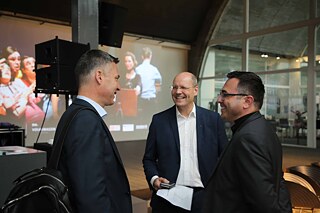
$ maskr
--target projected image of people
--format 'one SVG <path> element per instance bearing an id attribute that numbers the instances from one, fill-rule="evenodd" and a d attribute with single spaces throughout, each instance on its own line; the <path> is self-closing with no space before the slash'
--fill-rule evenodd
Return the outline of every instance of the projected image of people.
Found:
<path id="1" fill-rule="evenodd" d="M 34 71 L 35 67 L 35 58 L 31 56 L 26 56 L 22 57 L 18 49 L 8 45 L 7 47 L 3 48 L 1 53 L 0 68 L 1 72 L 0 101 L 0 116 L 1 114 L 0 122 L 8 122 L 24 128 L 26 124 L 39 123 L 43 121 L 45 114 L 41 107 L 44 94 L 38 94 L 38 97 L 33 93 L 36 85 L 36 76 Z"/>
<path id="2" fill-rule="evenodd" d="M 157 92 L 160 92 L 161 89 L 162 79 L 161 75 L 158 69 L 158 68 L 151 64 L 152 56 L 152 52 L 151 48 L 145 46 L 142 50 L 142 54 L 141 56 L 143 61 L 142 62 L 136 69 L 137 74 L 141 75 L 142 88 L 139 101 L 138 103 L 139 105 L 139 109 L 143 114 L 148 115 L 152 115 L 155 111 L 157 108 Z"/>

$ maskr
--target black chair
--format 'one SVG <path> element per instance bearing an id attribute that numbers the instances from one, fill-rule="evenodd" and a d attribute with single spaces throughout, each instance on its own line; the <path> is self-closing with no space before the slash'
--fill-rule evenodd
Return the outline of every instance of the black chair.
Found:
<path id="1" fill-rule="evenodd" d="M 320 198 L 320 167 L 317 167 L 309 165 L 304 165 L 300 166 L 295 166 L 288 168 L 287 169 L 288 172 L 295 174 L 303 178 L 308 181 L 313 188 L 317 196 Z"/>
<path id="2" fill-rule="evenodd" d="M 292 173 L 286 172 L 284 172 L 283 176 L 285 181 L 289 181 L 290 182 L 296 183 L 302 186 L 308 190 L 315 195 L 316 195 L 316 193 L 313 187 L 307 180 L 302 177 Z"/>
<path id="3" fill-rule="evenodd" d="M 289 123 L 288 118 L 280 118 L 279 120 L 278 127 L 278 131 L 282 133 L 283 129 L 285 129 L 286 135 L 287 138 L 288 136 L 288 131 L 290 128 L 290 127 Z"/>

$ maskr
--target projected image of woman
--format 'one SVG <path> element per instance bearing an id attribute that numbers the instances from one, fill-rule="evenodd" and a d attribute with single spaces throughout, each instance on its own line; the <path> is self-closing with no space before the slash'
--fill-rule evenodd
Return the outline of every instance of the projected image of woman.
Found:
<path id="1" fill-rule="evenodd" d="M 21 66 L 21 58 L 20 54 L 17 49 L 10 46 L 8 46 L 2 50 L 2 57 L 6 59 L 8 64 L 10 67 L 12 73 L 12 77 L 15 78 L 21 78 L 22 76 L 22 72 L 20 68 Z"/>
<path id="2" fill-rule="evenodd" d="M 8 121 L 12 118 L 17 118 L 23 116 L 25 112 L 28 100 L 27 101 L 28 98 L 25 92 L 27 88 L 21 80 L 22 79 L 12 78 L 12 71 L 11 71 L 9 66 L 5 63 L 1 63 L 0 66 L 1 73 L 0 80 L 0 95 L 2 100 L 2 104 L 6 110 L 6 118 Z"/>
<path id="3" fill-rule="evenodd" d="M 135 96 L 139 96 L 141 92 L 142 87 L 141 80 L 141 76 L 136 73 L 135 69 L 137 65 L 137 61 L 135 55 L 131 52 L 127 51 L 124 57 L 125 73 L 121 74 L 120 82 L 121 90 L 117 95 L 116 102 L 116 104 L 112 107 L 114 111 L 114 113 L 110 113 L 121 118 L 125 116 L 134 117 L 135 117 L 137 113 L 137 102 L 134 103 L 130 101 L 133 100 L 137 100 L 139 99 Z M 127 89 L 128 91 L 125 90 Z"/>
<path id="4" fill-rule="evenodd" d="M 121 84 L 122 88 L 134 89 L 136 90 L 136 94 L 137 96 L 140 94 L 141 90 L 141 79 L 140 75 L 136 73 L 135 69 L 137 65 L 137 61 L 135 55 L 131 52 L 126 52 L 125 56 L 124 61 L 126 68 L 126 72 L 124 80 L 125 81 L 122 85 Z"/>

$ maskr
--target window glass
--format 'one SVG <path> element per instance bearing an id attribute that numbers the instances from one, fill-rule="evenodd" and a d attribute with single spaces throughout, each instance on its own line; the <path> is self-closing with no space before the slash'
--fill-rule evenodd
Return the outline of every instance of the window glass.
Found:
<path id="1" fill-rule="evenodd" d="M 249 31 L 255 31 L 271 27 L 292 23 L 299 21 L 306 20 L 309 18 L 309 1 L 293 0 L 288 1 L 286 0 L 250 0 L 249 7 Z"/>
<path id="2" fill-rule="evenodd" d="M 263 106 L 260 112 L 273 124 L 282 143 L 298 145 L 306 145 L 307 143 L 306 137 L 307 125 L 307 94 L 306 87 L 301 83 L 307 81 L 306 73 L 298 71 L 297 72 L 272 74 L 260 75 L 264 83 L 266 92 Z"/>
<path id="3" fill-rule="evenodd" d="M 208 52 L 204 67 L 203 72 L 200 76 L 202 77 L 223 76 L 227 73 L 233 70 L 241 70 L 241 49 L 239 48 L 240 44 L 239 43 L 241 42 L 234 42 L 230 43 L 226 43 L 222 45 L 211 47 Z"/>
<path id="4" fill-rule="evenodd" d="M 249 40 L 249 70 L 265 71 L 276 70 L 281 70 L 285 69 L 294 68 L 306 67 L 308 62 L 307 51 L 307 28 L 302 28 L 293 30 L 256 37 Z"/>
<path id="5" fill-rule="evenodd" d="M 201 81 L 201 88 L 200 93 L 198 97 L 201 100 L 198 100 L 198 104 L 203 107 L 215 111 L 219 111 L 218 109 L 218 105 L 216 104 L 217 98 L 217 96 L 224 84 L 226 80 L 226 78 L 221 78 L 217 79 L 206 79 Z"/>
<path id="6" fill-rule="evenodd" d="M 212 36 L 212 39 L 217 38 L 219 38 L 232 35 L 239 34 L 243 32 L 243 0 L 230 0 L 225 8 L 223 13 L 215 29 L 216 29 Z"/>
<path id="7" fill-rule="evenodd" d="M 317 2 L 317 12 L 316 16 L 319 17 L 320 17 L 320 0 L 315 1 Z"/>
<path id="8" fill-rule="evenodd" d="M 217 97 L 224 84 L 227 79 L 225 76 L 224 78 L 206 79 L 202 80 L 201 83 L 200 88 L 200 93 L 199 93 L 197 102 L 198 104 L 199 105 L 203 107 L 219 113 L 221 114 L 221 111 L 220 106 L 217 102 Z M 231 126 L 230 122 L 225 122 L 225 128 L 227 136 L 230 139 L 232 135 Z"/>

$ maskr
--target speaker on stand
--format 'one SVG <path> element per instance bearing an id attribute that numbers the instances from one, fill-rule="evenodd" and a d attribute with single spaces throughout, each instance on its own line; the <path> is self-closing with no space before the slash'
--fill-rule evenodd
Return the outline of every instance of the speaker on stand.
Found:
<path id="1" fill-rule="evenodd" d="M 90 49 L 90 44 L 83 44 L 62 40 L 57 37 L 55 39 L 51 40 L 35 45 L 36 66 L 36 82 L 35 93 L 58 94 L 66 94 L 66 106 L 68 103 L 68 99 L 69 95 L 76 95 L 78 87 L 76 81 L 74 71 L 75 66 L 77 62 L 81 55 Z"/>

